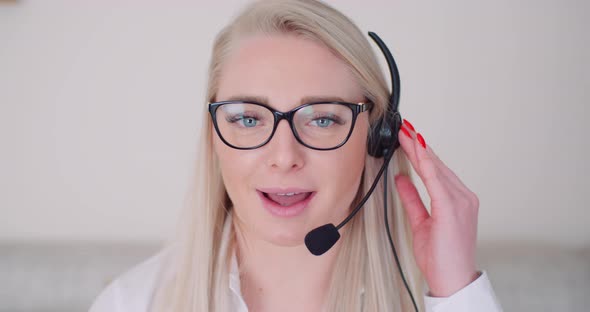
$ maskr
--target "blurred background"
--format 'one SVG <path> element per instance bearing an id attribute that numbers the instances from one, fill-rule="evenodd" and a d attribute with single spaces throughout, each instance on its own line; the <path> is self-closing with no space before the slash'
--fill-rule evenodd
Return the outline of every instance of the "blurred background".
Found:
<path id="1" fill-rule="evenodd" d="M 248 1 L 148 1 L 0 0 L 0 281 L 0 311 L 85 311 L 106 283 L 155 252 L 162 242 L 172 234 L 189 185 L 201 123 L 207 69 L 213 37 Z M 326 1 L 353 19 L 363 31 L 376 31 L 389 46 L 399 65 L 402 88 L 400 112 L 413 123 L 441 158 L 480 198 L 478 265 L 488 273 L 505 311 L 583 311 L 590 307 L 590 221 L 586 197 L 590 159 L 588 115 L 590 35 L 590 2 L 581 0 L 417 1 Z M 418 187 L 427 201 L 423 185 Z"/>

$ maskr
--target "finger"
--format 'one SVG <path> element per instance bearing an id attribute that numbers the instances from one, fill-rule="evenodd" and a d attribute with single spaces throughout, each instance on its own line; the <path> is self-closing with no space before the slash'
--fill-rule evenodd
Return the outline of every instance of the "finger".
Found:
<path id="1" fill-rule="evenodd" d="M 431 155 L 432 160 L 436 163 L 442 173 L 448 178 L 452 181 L 458 186 L 466 187 L 448 166 L 446 166 L 430 146 L 427 145 L 427 150 Z M 411 123 L 405 119 L 403 119 L 403 124 L 408 127 L 405 129 L 409 129 L 409 134 L 412 138 L 416 137 L 415 129 Z"/>
<path id="2" fill-rule="evenodd" d="M 447 178 L 447 179 L 453 183 L 456 187 L 461 188 L 467 189 L 467 188 L 461 180 L 439 157 L 430 146 L 427 147 L 430 147 L 428 151 L 431 155 L 431 157 L 443 175 L 444 174 Z"/>
<path id="3" fill-rule="evenodd" d="M 410 223 L 413 232 L 422 222 L 430 217 L 428 212 L 422 201 L 416 188 L 408 176 L 402 175 L 397 175 L 394 179 L 399 196 Z"/>
<path id="4" fill-rule="evenodd" d="M 448 193 L 454 191 L 447 189 L 451 186 L 455 186 L 456 183 L 451 181 L 445 172 L 438 166 L 443 163 L 437 158 L 434 154 L 430 155 L 431 149 L 424 141 L 423 137 L 421 138 L 422 142 L 418 139 L 418 134 L 412 124 L 404 118 L 400 132 L 400 144 L 403 148 L 408 158 L 414 169 L 425 185 L 430 197 L 435 200 L 446 199 L 450 196 Z M 425 148 L 421 144 L 424 143 Z"/>
<path id="5" fill-rule="evenodd" d="M 419 143 L 417 140 L 417 134 L 412 124 L 405 119 L 403 119 L 402 127 L 400 129 L 399 139 L 400 141 L 400 146 L 402 146 L 403 150 L 416 172 L 420 175 L 419 169 L 420 163 L 416 153 Z"/>
<path id="6" fill-rule="evenodd" d="M 415 139 L 415 134 L 413 130 L 404 124 L 403 123 L 398 133 L 398 137 L 400 145 L 405 153 L 414 167 L 415 155 L 414 145 Z"/>
<path id="7" fill-rule="evenodd" d="M 438 157 L 426 142 L 422 135 L 413 131 L 414 127 L 404 119 L 404 125 L 413 139 L 411 144 L 407 144 L 407 147 L 413 147 L 413 151 L 410 149 L 404 150 L 416 172 L 423 182 L 431 199 L 431 217 L 436 218 L 442 215 L 447 215 L 449 211 L 439 209 L 447 207 L 450 209 L 456 205 L 447 205 L 445 204 L 439 205 L 435 202 L 450 202 L 455 201 L 459 198 L 474 198 L 473 194 L 461 181 Z M 409 139 L 405 134 L 405 139 Z"/>
<path id="8" fill-rule="evenodd" d="M 420 148 L 423 148 L 417 140 L 417 134 L 412 124 L 405 119 L 404 118 L 399 134 L 400 146 L 402 146 L 403 150 L 414 169 L 427 188 L 429 194 L 431 198 L 440 198 L 444 194 L 442 186 L 437 186 L 432 183 L 432 180 L 437 178 L 442 175 L 436 173 L 436 167 L 432 164 L 427 164 L 422 157 L 422 161 L 419 159 L 418 154 Z M 425 184 L 427 179 L 429 182 L 430 188 Z M 424 169 L 420 167 L 428 167 L 428 166 L 432 167 Z"/>
<path id="9" fill-rule="evenodd" d="M 432 200 L 439 200 L 448 198 L 448 192 L 446 188 L 447 179 L 446 178 L 437 167 L 437 165 L 433 160 L 428 150 L 430 148 L 425 142 L 420 133 L 416 133 L 416 139 L 413 145 L 415 157 L 414 162 L 414 168 L 424 184 Z"/>
<path id="10" fill-rule="evenodd" d="M 410 128 L 405 125 L 405 118 L 404 123 L 401 127 L 398 135 L 401 148 L 406 157 L 409 161 L 415 172 L 417 172 L 417 168 L 418 164 L 416 157 L 415 147 L 416 141 L 415 137 L 416 135 L 414 131 Z"/>
<path id="11" fill-rule="evenodd" d="M 455 194 L 469 194 L 471 192 L 454 172 L 439 158 L 430 145 L 426 144 L 424 139 L 421 134 L 416 134 L 417 139 L 416 140 L 418 143 L 414 145 L 416 157 L 420 167 L 422 163 L 421 155 L 424 155 L 433 163 L 436 168 L 436 172 L 443 185 L 447 190 L 450 195 Z M 422 144 L 423 141 L 424 147 Z"/>

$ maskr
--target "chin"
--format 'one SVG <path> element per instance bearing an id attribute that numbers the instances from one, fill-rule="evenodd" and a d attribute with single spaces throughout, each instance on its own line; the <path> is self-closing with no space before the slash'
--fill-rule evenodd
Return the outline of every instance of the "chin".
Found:
<path id="1" fill-rule="evenodd" d="M 304 238 L 308 231 L 304 231 L 302 227 L 295 229 L 290 229 L 283 226 L 275 226 L 267 228 L 271 230 L 264 233 L 260 233 L 265 236 L 264 239 L 274 245 L 284 247 L 295 247 L 304 244 Z"/>

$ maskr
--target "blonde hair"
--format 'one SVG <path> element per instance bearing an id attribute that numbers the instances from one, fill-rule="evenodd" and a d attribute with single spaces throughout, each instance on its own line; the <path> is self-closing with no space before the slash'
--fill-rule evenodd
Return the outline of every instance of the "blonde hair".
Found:
<path id="1" fill-rule="evenodd" d="M 224 186 L 212 145 L 212 123 L 203 104 L 204 130 L 201 137 L 193 181 L 176 236 L 168 243 L 173 251 L 161 274 L 152 305 L 153 311 L 228 311 L 229 264 L 235 243 L 233 226 L 224 232 L 224 224 L 231 215 L 231 203 Z M 376 104 L 370 115 L 371 123 L 381 117 L 388 104 L 389 93 L 388 86 L 368 40 L 350 19 L 326 4 L 312 0 L 257 1 L 247 7 L 227 26 L 218 34 L 213 47 L 206 101 L 215 101 L 223 62 L 238 40 L 250 35 L 263 34 L 294 34 L 323 44 L 346 63 L 362 88 L 366 98 Z M 413 306 L 400 276 L 387 239 L 383 219 L 383 187 L 382 180 L 359 214 L 347 226 L 342 238 L 340 253 L 345 256 L 337 257 L 327 304 L 328 311 L 413 311 Z M 399 148 L 388 168 L 389 201 L 391 205 L 388 212 L 393 238 L 405 275 L 418 306 L 422 311 L 424 282 L 413 258 L 411 229 L 393 183 L 394 174 L 402 173 L 409 176 L 410 164 Z M 384 160 L 367 156 L 360 190 L 350 207 L 355 206 L 368 189 Z M 364 288 L 364 296 L 359 295 Z"/>

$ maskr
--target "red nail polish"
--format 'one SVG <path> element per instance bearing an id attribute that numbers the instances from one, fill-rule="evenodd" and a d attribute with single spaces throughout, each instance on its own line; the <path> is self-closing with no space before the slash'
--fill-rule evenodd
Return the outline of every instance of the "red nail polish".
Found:
<path id="1" fill-rule="evenodd" d="M 416 132 L 415 128 L 413 126 L 410 122 L 405 119 L 403 119 L 403 123 L 405 123 L 412 131 Z"/>
<path id="2" fill-rule="evenodd" d="M 424 139 L 420 133 L 418 133 L 417 136 L 417 138 L 421 145 L 425 148 L 426 148 L 426 144 Z"/>
<path id="3" fill-rule="evenodd" d="M 409 138 L 412 139 L 412 136 L 411 135 L 405 127 L 401 127 L 401 131 Z"/>

